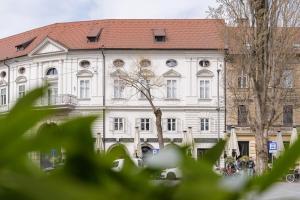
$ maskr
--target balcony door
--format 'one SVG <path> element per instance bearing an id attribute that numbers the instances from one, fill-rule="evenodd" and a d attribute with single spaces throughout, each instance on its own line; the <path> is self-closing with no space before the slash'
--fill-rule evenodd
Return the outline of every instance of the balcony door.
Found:
<path id="1" fill-rule="evenodd" d="M 50 84 L 47 92 L 48 104 L 49 105 L 54 105 L 58 103 L 58 88 L 57 83 L 53 83 L 51 84 Z"/>

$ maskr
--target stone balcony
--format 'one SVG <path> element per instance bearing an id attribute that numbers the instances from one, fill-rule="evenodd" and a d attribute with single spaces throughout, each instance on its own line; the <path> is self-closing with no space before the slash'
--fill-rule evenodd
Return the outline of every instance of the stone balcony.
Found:
<path id="1" fill-rule="evenodd" d="M 56 95 L 43 97 L 37 104 L 38 107 L 42 107 L 59 108 L 73 108 L 78 104 L 78 100 L 76 96 L 68 94 L 63 94 L 59 95 Z"/>

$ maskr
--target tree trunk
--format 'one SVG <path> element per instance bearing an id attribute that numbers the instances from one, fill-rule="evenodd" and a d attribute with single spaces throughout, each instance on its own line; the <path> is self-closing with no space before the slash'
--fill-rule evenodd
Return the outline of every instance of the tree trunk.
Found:
<path id="1" fill-rule="evenodd" d="M 156 119 L 156 124 L 157 134 L 159 146 L 159 149 L 163 149 L 164 147 L 163 133 L 162 128 L 162 113 L 160 109 L 159 108 L 154 111 L 154 112 Z"/>
<path id="2" fill-rule="evenodd" d="M 256 172 L 260 175 L 266 171 L 268 167 L 268 138 L 267 131 L 264 130 L 260 128 L 257 128 L 256 131 L 256 138 L 255 136 L 256 142 Z"/>

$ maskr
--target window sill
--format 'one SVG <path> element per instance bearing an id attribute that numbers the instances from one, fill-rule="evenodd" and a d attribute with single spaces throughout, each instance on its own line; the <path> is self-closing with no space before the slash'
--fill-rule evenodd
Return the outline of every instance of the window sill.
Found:
<path id="1" fill-rule="evenodd" d="M 124 134 L 126 132 L 124 131 L 117 131 L 113 130 L 113 132 L 112 130 L 113 134 Z"/>
<path id="2" fill-rule="evenodd" d="M 165 98 L 166 101 L 180 101 L 180 99 L 176 98 Z"/>
<path id="3" fill-rule="evenodd" d="M 122 100 L 126 100 L 126 98 L 117 98 L 113 97 L 112 100 L 121 101 Z"/>
<path id="4" fill-rule="evenodd" d="M 166 134 L 180 134 L 180 132 L 178 131 L 165 131 Z"/>
<path id="5" fill-rule="evenodd" d="M 90 101 L 92 99 L 90 98 L 78 98 L 79 101 Z"/>
<path id="6" fill-rule="evenodd" d="M 198 101 L 204 101 L 209 102 L 207 101 L 212 101 L 212 99 L 211 98 L 203 99 L 205 98 L 201 99 L 203 98 L 198 98 Z"/>

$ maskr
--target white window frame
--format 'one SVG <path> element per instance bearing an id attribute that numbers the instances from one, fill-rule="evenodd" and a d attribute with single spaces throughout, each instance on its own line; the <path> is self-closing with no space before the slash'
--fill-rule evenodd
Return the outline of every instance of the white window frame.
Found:
<path id="1" fill-rule="evenodd" d="M 0 98 L 1 96 L 0 101 L 0 105 L 3 106 L 7 105 L 7 87 L 1 87 L 0 90 Z"/>
<path id="2" fill-rule="evenodd" d="M 243 89 L 248 88 L 248 78 L 247 74 L 244 73 L 244 71 L 242 71 L 238 78 L 238 87 L 239 89 Z"/>
<path id="3" fill-rule="evenodd" d="M 177 99 L 178 88 L 177 85 L 178 81 L 175 79 L 167 79 L 166 82 L 166 98 L 169 99 Z"/>
<path id="4" fill-rule="evenodd" d="M 166 121 L 166 130 L 169 132 L 176 132 L 178 127 L 177 126 L 177 119 L 175 118 L 167 118 Z M 169 126 L 170 124 L 170 128 L 169 130 Z"/>
<path id="5" fill-rule="evenodd" d="M 150 84 L 150 80 L 141 80 L 141 84 L 143 84 L 143 86 L 141 86 L 141 90 L 145 93 L 147 94 L 147 90 L 142 87 L 146 85 L 147 84 L 145 83 Z M 144 100 L 146 100 L 147 99 L 145 95 L 140 91 L 139 94 L 139 99 Z"/>
<path id="6" fill-rule="evenodd" d="M 209 79 L 199 79 L 199 99 L 210 99 L 211 95 L 211 80 Z M 203 89 L 204 94 L 203 92 L 204 95 L 202 97 L 201 91 L 201 89 L 202 87 Z M 203 87 L 202 86 L 201 82 L 205 83 L 204 84 Z"/>
<path id="7" fill-rule="evenodd" d="M 282 84 L 283 88 L 284 88 L 288 89 L 293 88 L 294 84 L 293 70 L 284 70 L 282 76 L 283 77 Z"/>
<path id="8" fill-rule="evenodd" d="M 91 81 L 92 80 L 88 79 L 84 78 L 86 79 L 79 79 L 79 95 L 78 93 L 79 99 L 90 99 L 91 95 L 90 92 L 91 94 Z"/>
<path id="9" fill-rule="evenodd" d="M 124 82 L 120 79 L 114 79 L 113 82 L 113 98 L 117 99 L 121 99 L 124 98 L 124 94 L 125 88 L 124 84 L 121 82 Z"/>
<path id="10" fill-rule="evenodd" d="M 26 86 L 23 82 L 22 84 L 18 84 L 18 89 L 17 87 L 18 91 L 18 98 L 21 98 L 25 96 L 26 92 Z M 22 88 L 23 86 L 23 90 L 20 90 L 20 88 Z"/>
<path id="11" fill-rule="evenodd" d="M 113 131 L 116 132 L 124 132 L 125 128 L 125 119 L 121 117 L 114 117 L 113 120 Z"/>
<path id="12" fill-rule="evenodd" d="M 140 124 L 139 128 L 140 126 L 140 131 L 143 132 L 149 132 L 151 129 L 151 119 L 149 118 L 140 118 L 140 122 L 139 126 Z M 148 129 L 147 127 L 148 124 Z M 143 129 L 144 126 L 144 131 Z"/>
<path id="13" fill-rule="evenodd" d="M 208 118 L 200 118 L 200 132 L 206 132 L 210 131 L 210 119 Z"/>

